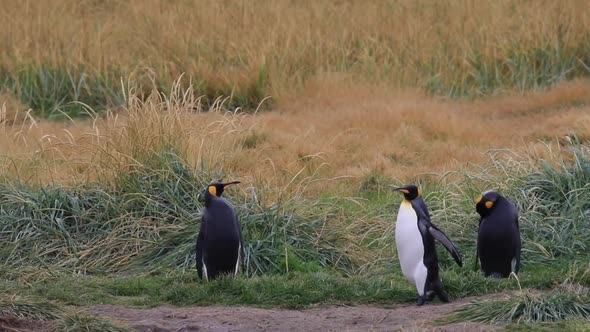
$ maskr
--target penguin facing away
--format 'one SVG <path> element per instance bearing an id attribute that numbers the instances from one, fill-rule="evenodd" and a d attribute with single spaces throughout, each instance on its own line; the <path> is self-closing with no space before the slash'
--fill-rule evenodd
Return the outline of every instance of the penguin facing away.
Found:
<path id="1" fill-rule="evenodd" d="M 503 278 L 509 277 L 511 273 L 517 274 L 520 268 L 521 242 L 518 217 L 518 211 L 515 205 L 510 201 L 495 191 L 486 191 L 476 199 L 476 210 L 480 216 L 477 244 L 476 267 L 478 263 L 478 258 L 481 263 L 481 269 L 486 277 Z"/>
<path id="2" fill-rule="evenodd" d="M 199 233 L 197 238 L 196 247 L 196 265 L 199 278 L 207 280 L 211 280 L 216 278 L 222 274 L 231 274 L 236 275 L 239 271 L 242 256 L 243 242 L 241 227 L 234 208 L 221 196 L 227 186 L 240 183 L 240 181 L 235 181 L 226 183 L 216 182 L 210 183 L 205 191 L 205 206 L 203 210 Z"/>
<path id="3" fill-rule="evenodd" d="M 438 259 L 435 244 L 435 239 L 442 243 L 452 256 L 458 265 L 462 267 L 462 258 L 460 252 L 448 237 L 442 231 L 432 224 L 426 205 L 423 199 L 421 190 L 416 185 L 408 185 L 394 190 L 402 192 L 404 197 L 398 212 L 395 233 L 398 256 L 403 274 L 410 282 L 414 283 L 418 292 L 417 305 L 421 305 L 428 301 L 433 300 L 436 294 L 442 302 L 448 302 L 448 296 L 444 291 L 439 275 Z"/>

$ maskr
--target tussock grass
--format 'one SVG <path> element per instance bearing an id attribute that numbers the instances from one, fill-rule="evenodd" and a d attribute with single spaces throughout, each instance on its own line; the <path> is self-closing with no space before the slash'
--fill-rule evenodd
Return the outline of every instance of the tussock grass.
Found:
<path id="1" fill-rule="evenodd" d="M 10 296 L 7 294 L 2 294 L 2 298 L 0 298 L 0 317 L 7 316 L 19 319 L 38 320 L 54 320 L 60 318 L 63 313 L 60 307 L 52 303 L 45 301 L 41 301 L 19 296 Z"/>
<path id="2" fill-rule="evenodd" d="M 22 66 L 12 71 L 5 68 L 0 68 L 1 84 L 2 88 L 5 92 L 17 97 L 24 104 L 33 110 L 36 117 L 58 120 L 64 120 L 70 118 L 88 116 L 87 106 L 99 110 L 104 110 L 121 106 L 124 102 L 120 85 L 121 75 L 114 71 L 105 73 L 106 77 L 91 72 L 83 67 L 79 68 L 55 67 L 47 65 L 38 65 L 32 64 Z"/>
<path id="3" fill-rule="evenodd" d="M 19 320 L 23 322 L 48 321 L 53 324 L 46 326 L 52 331 L 104 331 L 117 332 L 128 331 L 128 329 L 119 326 L 107 320 L 95 316 L 73 311 L 63 308 L 59 305 L 45 300 L 42 301 L 34 297 L 10 296 L 4 293 L 0 299 L 0 320 L 6 319 L 0 323 L 9 324 L 0 326 L 9 329 L 12 320 Z"/>
<path id="4" fill-rule="evenodd" d="M 216 122 L 207 124 L 204 132 L 188 129 L 183 122 L 193 111 L 201 108 L 200 99 L 178 84 L 173 87 L 173 93 L 167 97 L 155 92 L 144 101 L 133 87 L 129 88 L 126 109 L 129 115 L 121 128 L 114 119 L 104 135 L 96 133 L 89 142 L 78 145 L 70 141 L 58 143 L 60 149 L 75 148 L 74 154 L 87 152 L 88 162 L 98 169 L 97 180 L 71 187 L 55 185 L 34 187 L 8 177 L 0 186 L 2 228 L 0 252 L 4 263 L 9 266 L 34 265 L 64 267 L 78 270 L 111 271 L 132 268 L 153 270 L 163 268 L 189 268 L 194 266 L 194 247 L 202 205 L 203 190 L 210 181 L 223 175 L 223 160 L 232 156 L 222 150 L 240 139 L 231 137 L 232 133 L 242 133 L 239 127 L 240 115 L 233 113 L 225 114 Z M 341 229 L 337 207 L 308 201 L 297 195 L 313 177 L 295 177 L 291 180 L 294 195 L 289 197 L 287 188 L 278 194 L 262 181 L 256 196 L 249 197 L 238 191 L 228 191 L 227 196 L 237 208 L 248 243 L 246 250 L 246 270 L 248 274 L 313 269 L 329 266 L 350 274 L 354 267 L 347 251 L 359 249 Z M 211 136 L 222 144 L 211 146 L 199 145 L 194 167 L 189 164 L 189 150 Z M 222 112 L 218 107 L 212 112 Z"/>
<path id="5" fill-rule="evenodd" d="M 130 331 L 129 329 L 122 327 L 106 319 L 81 313 L 73 313 L 57 323 L 56 329 L 59 331 L 65 331 L 72 332 L 77 331 L 100 332 L 98 331 L 111 332 L 125 332 Z"/>
<path id="6" fill-rule="evenodd" d="M 506 300 L 475 303 L 458 310 L 454 315 L 446 321 L 450 323 L 468 320 L 473 321 L 495 323 L 518 322 L 531 323 L 538 322 L 555 321 L 567 319 L 586 319 L 590 318 L 590 299 L 587 292 L 580 294 L 576 294 L 571 292 L 555 291 L 547 295 L 534 295 L 524 294 L 516 296 Z"/>
<path id="7" fill-rule="evenodd" d="M 0 196 L 2 200 L 2 243 L 3 263 L 12 266 L 35 264 L 93 270 L 116 270 L 138 264 L 144 269 L 169 268 L 188 268 L 194 266 L 194 247 L 202 203 L 203 190 L 212 177 L 191 170 L 172 155 L 164 155 L 165 161 L 160 164 L 163 168 L 140 167 L 117 179 L 115 189 L 97 184 L 80 188 L 49 187 L 33 190 L 22 185 L 0 184 Z M 306 261 L 321 266 L 337 266 L 346 271 L 351 271 L 352 265 L 343 247 L 351 246 L 344 243 L 337 216 L 333 216 L 334 208 L 327 205 L 317 206 L 296 199 L 267 206 L 261 205 L 244 197 L 234 196 L 247 241 L 246 270 L 253 274 L 273 271 L 305 269 Z M 306 213 L 299 206 L 306 206 Z"/>

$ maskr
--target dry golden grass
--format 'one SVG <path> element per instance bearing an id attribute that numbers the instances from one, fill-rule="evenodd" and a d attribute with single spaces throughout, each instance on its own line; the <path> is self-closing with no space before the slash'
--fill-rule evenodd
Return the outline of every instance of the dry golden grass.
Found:
<path id="1" fill-rule="evenodd" d="M 571 133 L 584 137 L 590 136 L 588 105 L 590 82 L 581 80 L 562 84 L 549 90 L 484 98 L 476 101 L 456 101 L 426 97 L 421 87 L 432 78 L 460 83 L 486 71 L 473 66 L 492 64 L 492 69 L 514 70 L 517 76 L 519 68 L 494 67 L 493 63 L 535 50 L 551 52 L 545 57 L 548 76 L 568 58 L 553 55 L 584 50 L 590 35 L 590 13 L 585 0 L 524 2 L 515 0 L 487 1 L 466 0 L 454 1 L 237 1 L 182 1 L 56 0 L 52 1 L 8 1 L 0 12 L 0 68 L 9 72 L 30 64 L 47 64 L 64 69 L 81 65 L 99 77 L 112 77 L 113 71 L 131 75 L 133 83 L 150 85 L 149 79 L 141 74 L 146 67 L 164 82 L 171 82 L 184 73 L 214 90 L 229 85 L 242 90 L 259 84 L 259 74 L 266 73 L 265 91 L 278 103 L 272 112 L 249 115 L 192 112 L 198 100 L 164 100 L 154 97 L 144 104 L 130 96 L 127 111 L 89 121 L 47 122 L 22 115 L 27 107 L 8 94 L 0 95 L 3 119 L 15 118 L 15 125 L 3 120 L 0 129 L 0 174 L 14 175 L 35 183 L 88 181 L 110 176 L 137 163 L 146 163 L 152 151 L 171 144 L 194 165 L 206 164 L 212 171 L 271 182 L 278 187 L 296 191 L 319 178 L 361 177 L 375 172 L 407 182 L 420 174 L 445 172 L 470 163 L 482 163 L 487 149 L 508 148 L 520 153 L 541 154 L 546 144 Z M 559 81 L 549 76 L 538 83 Z M 573 57 L 582 64 L 589 59 Z"/>
<path id="2" fill-rule="evenodd" d="M 251 183 L 262 181 L 284 192 L 299 192 L 312 182 L 324 179 L 359 178 L 375 172 L 402 181 L 428 178 L 428 173 L 441 173 L 459 168 L 470 163 L 479 164 L 487 159 L 485 152 L 490 149 L 510 149 L 523 155 L 543 156 L 547 144 L 554 145 L 564 136 L 575 135 L 584 139 L 590 137 L 590 82 L 581 80 L 562 84 L 548 91 L 470 101 L 458 101 L 430 98 L 416 92 L 372 88 L 343 81 L 339 84 L 321 82 L 321 93 L 312 87 L 289 105 L 275 111 L 250 115 L 219 112 L 194 113 L 198 99 L 192 97 L 164 99 L 155 94 L 144 103 L 130 95 L 126 112 L 93 120 L 62 123 L 29 119 L 18 125 L 0 127 L 1 174 L 17 175 L 22 179 L 41 184 L 51 182 L 70 183 L 109 178 L 137 164 L 150 163 L 150 157 L 172 146 L 193 165 L 204 165 L 214 173 L 227 173 Z M 318 189 L 325 190 L 330 186 L 324 181 Z"/>
<path id="3" fill-rule="evenodd" d="M 388 1 L 251 1 L 241 0 L 215 1 L 211 0 L 183 1 L 154 0 L 140 1 L 53 0 L 49 1 L 10 1 L 3 3 L 0 19 L 4 28 L 0 30 L 0 64 L 10 69 L 22 64 L 47 63 L 60 67 L 81 64 L 105 76 L 112 67 L 128 73 L 148 66 L 167 82 L 171 82 L 184 72 L 205 82 L 210 89 L 231 85 L 239 90 L 255 85 L 264 63 L 269 85 L 267 92 L 280 101 L 309 80 L 330 77 L 332 73 L 349 73 L 357 80 L 385 82 L 395 85 L 423 84 L 434 76 L 443 81 L 463 81 L 475 73 L 474 64 L 493 65 L 494 60 L 505 59 L 515 52 L 530 50 L 546 50 L 564 52 L 586 45 L 590 34 L 590 14 L 585 0 L 524 2 L 516 0 L 485 1 L 471 0 L 450 1 L 410 0 Z M 467 60 L 477 58 L 475 64 Z"/>

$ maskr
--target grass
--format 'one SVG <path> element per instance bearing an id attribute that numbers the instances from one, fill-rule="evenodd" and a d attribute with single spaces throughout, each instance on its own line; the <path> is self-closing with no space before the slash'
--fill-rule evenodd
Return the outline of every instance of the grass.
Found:
<path id="1" fill-rule="evenodd" d="M 124 332 L 129 331 L 129 329 L 121 327 L 114 323 L 108 320 L 94 316 L 89 315 L 80 313 L 75 313 L 66 317 L 62 320 L 57 323 L 56 329 L 59 331 L 65 331 L 69 332 L 80 331 L 91 331 L 120 332 Z"/>
<path id="2" fill-rule="evenodd" d="M 21 271 L 30 271 L 28 277 L 17 271 L 4 274 L 0 290 L 22 293 L 34 297 L 41 297 L 67 305 L 82 306 L 101 304 L 148 307 L 166 304 L 183 306 L 194 305 L 244 305 L 268 308 L 278 307 L 287 308 L 306 308 L 317 304 L 330 305 L 342 305 L 375 304 L 385 306 L 413 303 L 416 297 L 414 287 L 405 280 L 397 265 L 366 273 L 348 276 L 324 268 L 316 272 L 310 271 L 265 274 L 257 276 L 240 275 L 236 278 L 226 278 L 206 283 L 198 280 L 194 269 L 184 271 L 170 270 L 148 273 L 120 274 L 93 274 L 73 273 L 66 270 L 46 270 L 51 273 L 35 274 L 32 268 Z M 489 280 L 477 273 L 466 272 L 459 268 L 445 267 L 442 275 L 446 290 L 453 300 L 471 296 L 476 296 L 524 288 L 528 289 L 547 290 L 557 287 L 564 282 L 564 275 L 570 275 L 577 265 L 573 259 L 530 269 L 520 275 L 520 284 L 514 280 Z M 576 277 L 587 284 L 589 279 L 580 279 L 580 272 Z"/>
<path id="3" fill-rule="evenodd" d="M 7 298 L 3 298 L 0 302 L 0 316 L 8 316 L 20 319 L 43 320 L 53 320 L 59 318 L 59 308 L 55 304 L 46 302 L 35 301 L 17 296 Z"/>
<path id="4" fill-rule="evenodd" d="M 528 324 L 509 324 L 500 331 L 521 331 L 519 332 L 538 331 L 546 332 L 558 330 L 566 332 L 575 332 L 588 330 L 590 327 L 590 323 L 585 319 L 569 319 L 556 322 Z"/>
<path id="5" fill-rule="evenodd" d="M 590 316 L 590 300 L 587 293 L 578 294 L 571 292 L 556 291 L 548 295 L 531 295 L 525 294 L 514 297 L 507 300 L 476 303 L 458 310 L 447 322 L 459 322 L 468 320 L 472 321 L 494 323 L 518 322 L 531 323 L 572 319 L 588 319 Z"/>
<path id="6" fill-rule="evenodd" d="M 12 72 L 6 68 L 0 68 L 2 78 L 1 87 L 7 93 L 17 97 L 25 105 L 33 109 L 36 116 L 53 120 L 62 120 L 70 118 L 91 116 L 92 109 L 104 110 L 122 105 L 124 100 L 120 85 L 121 75 L 114 71 L 110 71 L 104 76 L 92 72 L 83 67 L 77 68 L 57 67 L 46 65 L 23 65 Z"/>
<path id="7" fill-rule="evenodd" d="M 107 320 L 95 316 L 65 308 L 60 305 L 34 297 L 6 296 L 8 294 L 2 294 L 3 298 L 0 301 L 0 327 L 4 328 L 9 331 L 12 330 L 11 325 L 16 325 L 18 328 L 19 322 L 49 322 L 44 327 L 51 331 L 80 331 L 97 332 L 101 331 L 116 332 L 128 331 L 128 329 L 123 328 Z"/>
<path id="8" fill-rule="evenodd" d="M 6 6 L 0 19 L 12 28 L 0 35 L 1 62 L 3 82 L 1 88 L 11 93 L 42 116 L 54 117 L 86 115 L 75 101 L 84 102 L 100 112 L 105 107 L 122 105 L 120 81 L 132 81 L 141 87 L 153 82 L 161 89 L 165 89 L 183 73 L 192 78 L 188 85 L 204 97 L 202 102 L 210 106 L 222 95 L 228 108 L 258 109 L 283 104 L 317 82 L 349 80 L 377 86 L 419 88 L 431 94 L 449 96 L 486 96 L 514 90 L 521 91 L 546 87 L 564 81 L 588 76 L 590 65 L 588 42 L 590 35 L 585 1 L 577 0 L 560 6 L 549 2 L 537 7 L 516 0 L 478 4 L 470 0 L 437 2 L 421 1 L 376 2 L 368 5 L 352 2 L 329 2 L 314 4 L 280 1 L 259 4 L 251 1 L 231 1 L 225 5 L 205 0 L 194 2 L 177 2 L 153 1 L 149 5 L 88 1 L 72 4 L 70 0 L 60 0 L 50 6 L 43 3 L 22 4 L 15 2 Z M 262 100 L 273 95 L 273 102 Z"/>

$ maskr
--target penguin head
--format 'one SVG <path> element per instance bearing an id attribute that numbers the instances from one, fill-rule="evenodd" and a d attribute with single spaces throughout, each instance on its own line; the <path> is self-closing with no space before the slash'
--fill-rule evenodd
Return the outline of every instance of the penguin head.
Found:
<path id="1" fill-rule="evenodd" d="M 410 201 L 415 199 L 421 196 L 422 194 L 422 190 L 415 185 L 414 184 L 410 184 L 402 187 L 396 188 L 394 188 L 394 190 L 399 191 L 403 193 L 405 199 Z"/>
<path id="2" fill-rule="evenodd" d="M 224 191 L 224 188 L 231 185 L 242 183 L 239 181 L 234 181 L 225 183 L 219 182 L 211 182 L 207 187 L 207 188 L 205 192 L 205 198 L 207 199 L 213 197 L 221 197 Z"/>
<path id="3" fill-rule="evenodd" d="M 491 190 L 483 193 L 476 198 L 476 210 L 481 217 L 485 216 L 490 213 L 490 212 L 494 207 L 497 201 L 500 196 L 498 192 Z"/>

